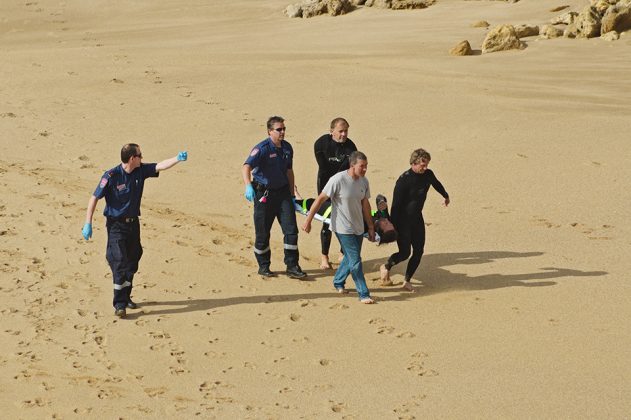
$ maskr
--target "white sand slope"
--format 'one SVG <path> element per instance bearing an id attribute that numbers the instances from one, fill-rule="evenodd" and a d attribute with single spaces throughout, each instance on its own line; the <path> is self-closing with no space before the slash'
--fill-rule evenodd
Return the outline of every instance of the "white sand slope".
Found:
<path id="1" fill-rule="evenodd" d="M 203 1 L 5 0 L 0 6 L 0 295 L 3 300 L 0 321 L 0 404 L 5 418 L 626 418 L 631 411 L 629 245 L 629 133 L 631 129 L 631 34 L 617 41 L 528 38 L 526 50 L 462 57 L 449 57 L 448 50 L 464 38 L 478 51 L 487 30 L 470 27 L 473 22 L 543 24 L 555 15 L 549 9 L 566 3 L 576 10 L 584 3 L 464 1 L 441 0 L 426 10 L 394 11 L 365 8 L 337 18 L 288 19 L 282 12 L 288 1 Z M 320 244 L 317 232 L 299 235 L 301 265 L 312 281 L 301 282 L 282 276 L 267 281 L 256 276 L 251 205 L 244 200 L 240 168 L 251 147 L 266 136 L 265 120 L 274 113 L 284 116 L 295 152 L 296 181 L 304 197 L 315 193 L 316 166 L 312 146 L 335 116 L 349 119 L 351 139 L 368 155 L 371 190 L 391 198 L 395 180 L 406 168 L 410 151 L 421 146 L 432 152 L 431 166 L 452 197 L 446 210 L 439 195 L 431 191 L 424 212 L 428 227 L 425 255 L 414 280 L 416 294 L 379 286 L 379 267 L 397 246 L 364 246 L 364 267 L 376 305 L 360 305 L 355 294 L 339 295 L 332 289 L 332 272 L 319 270 Z M 140 142 L 146 162 L 156 162 L 188 149 L 189 160 L 147 182 L 143 199 L 142 238 L 145 251 L 132 295 L 141 306 L 122 321 L 113 316 L 111 275 L 105 257 L 106 232 L 99 202 L 92 241 L 80 238 L 86 204 L 103 171 L 117 164 L 122 143 Z M 281 231 L 276 225 L 272 233 L 272 270 L 283 271 Z M 402 282 L 405 263 L 393 268 L 394 283 Z"/>

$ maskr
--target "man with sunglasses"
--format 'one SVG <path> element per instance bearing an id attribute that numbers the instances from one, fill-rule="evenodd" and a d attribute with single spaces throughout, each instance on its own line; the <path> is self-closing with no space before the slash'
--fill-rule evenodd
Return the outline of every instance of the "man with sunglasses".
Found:
<path id="1" fill-rule="evenodd" d="M 242 169 L 242 174 L 245 185 L 245 198 L 249 201 L 254 203 L 254 217 L 255 235 L 254 252 L 259 267 L 258 274 L 264 277 L 274 277 L 275 273 L 270 269 L 271 261 L 270 236 L 271 228 L 275 219 L 279 220 L 284 236 L 284 262 L 287 268 L 286 273 L 290 278 L 303 279 L 308 275 L 299 267 L 298 234 L 293 196 L 294 186 L 293 157 L 293 149 L 290 143 L 284 140 L 286 128 L 282 117 L 272 115 L 267 122 L 267 129 L 268 137 L 253 148 L 244 163 Z"/>
<path id="2" fill-rule="evenodd" d="M 126 317 L 126 309 L 137 309 L 137 304 L 132 301 L 131 296 L 134 275 L 138 269 L 138 264 L 143 252 L 140 240 L 140 228 L 139 219 L 141 202 L 145 179 L 151 177 L 158 177 L 160 171 L 167 170 L 181 161 L 187 161 L 187 151 L 179 152 L 177 156 L 158 163 L 142 164 L 142 155 L 139 144 L 130 143 L 123 146 L 121 150 L 121 164 L 105 172 L 89 201 L 82 235 L 86 241 L 92 237 L 92 221 L 98 200 L 105 197 L 106 205 L 103 213 L 106 218 L 106 225 L 108 236 L 106 258 L 112 271 L 114 284 L 113 303 L 115 310 L 115 315 L 122 318 Z"/>

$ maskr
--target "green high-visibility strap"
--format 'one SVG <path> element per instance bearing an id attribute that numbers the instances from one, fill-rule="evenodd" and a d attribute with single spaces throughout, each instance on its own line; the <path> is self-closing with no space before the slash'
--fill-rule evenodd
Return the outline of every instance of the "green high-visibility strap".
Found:
<path id="1" fill-rule="evenodd" d="M 328 218 L 331 213 L 332 209 L 332 205 L 328 207 L 325 211 L 323 215 L 323 218 Z"/>

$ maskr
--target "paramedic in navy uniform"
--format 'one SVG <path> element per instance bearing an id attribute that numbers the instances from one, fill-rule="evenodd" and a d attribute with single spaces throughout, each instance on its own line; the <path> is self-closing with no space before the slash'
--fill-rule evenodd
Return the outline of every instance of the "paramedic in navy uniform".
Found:
<path id="1" fill-rule="evenodd" d="M 286 130 L 283 117 L 273 116 L 268 119 L 267 124 L 268 137 L 255 146 L 251 151 L 242 168 L 242 174 L 245 185 L 245 198 L 249 201 L 254 203 L 254 216 L 255 234 L 254 253 L 259 266 L 258 274 L 265 277 L 272 277 L 276 275 L 271 270 L 270 232 L 274 219 L 278 218 L 284 237 L 284 262 L 287 268 L 286 273 L 291 278 L 301 279 L 307 276 L 299 266 L 298 235 L 294 203 L 294 196 L 293 149 L 290 143 L 284 140 Z"/>
<path id="2" fill-rule="evenodd" d="M 140 226 L 139 221 L 141 201 L 145 179 L 149 177 L 158 177 L 160 171 L 167 170 L 181 161 L 187 161 L 187 152 L 179 152 L 177 156 L 158 163 L 142 164 L 142 154 L 139 145 L 131 143 L 123 146 L 121 150 L 121 164 L 105 172 L 89 201 L 84 225 L 82 232 L 84 239 L 88 240 L 92 235 L 92 220 L 98 200 L 105 197 L 106 205 L 103 213 L 106 218 L 106 225 L 108 237 L 106 257 L 113 274 L 114 291 L 113 303 L 116 316 L 125 317 L 127 308 L 134 309 L 138 306 L 131 300 L 134 273 L 138 271 L 138 264 L 143 252 L 140 240 Z"/>

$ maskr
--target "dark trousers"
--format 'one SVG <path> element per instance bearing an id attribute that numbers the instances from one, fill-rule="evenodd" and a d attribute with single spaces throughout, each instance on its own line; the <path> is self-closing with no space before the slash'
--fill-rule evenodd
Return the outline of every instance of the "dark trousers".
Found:
<path id="1" fill-rule="evenodd" d="M 142 256 L 143 252 L 140 240 L 140 227 L 138 218 L 135 218 L 133 222 L 128 223 L 121 221 L 108 218 L 106 226 L 108 235 L 106 258 L 112 271 L 114 291 L 113 296 L 113 306 L 117 309 L 125 308 L 130 300 L 133 284 L 133 278 L 138 269 L 138 263 Z"/>
<path id="2" fill-rule="evenodd" d="M 406 269 L 405 277 L 406 281 L 410 280 L 420 264 L 422 256 L 424 252 L 425 236 L 425 225 L 422 217 L 419 219 L 405 221 L 408 223 L 396 225 L 398 236 L 397 238 L 398 252 L 391 255 L 385 265 L 388 270 L 395 265 L 410 258 Z M 412 255 L 410 256 L 410 247 L 412 250 Z"/>
<path id="3" fill-rule="evenodd" d="M 260 268 L 269 268 L 271 263 L 270 234 L 272 225 L 275 219 L 278 219 L 284 236 L 284 262 L 288 268 L 298 265 L 299 256 L 298 245 L 298 230 L 294 206 L 288 186 L 278 190 L 267 190 L 261 188 L 257 188 L 256 197 L 254 201 L 254 216 L 255 236 L 254 253 Z M 261 203 L 261 199 L 267 191 L 266 201 Z"/>

